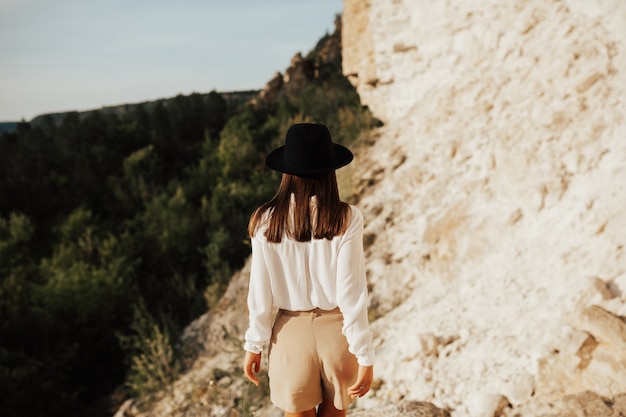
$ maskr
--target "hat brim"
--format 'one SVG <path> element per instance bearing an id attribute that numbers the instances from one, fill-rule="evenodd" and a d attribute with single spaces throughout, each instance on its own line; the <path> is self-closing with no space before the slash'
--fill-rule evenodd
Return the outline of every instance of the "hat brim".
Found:
<path id="1" fill-rule="evenodd" d="M 318 174 L 338 169 L 349 164 L 353 159 L 353 153 L 347 148 L 339 144 L 334 143 L 333 148 L 334 160 L 330 161 L 326 165 L 322 165 L 307 169 L 287 165 L 284 161 L 284 156 L 285 146 L 283 145 L 269 153 L 266 159 L 266 165 L 271 169 L 283 173 L 295 175 L 303 175 Z"/>

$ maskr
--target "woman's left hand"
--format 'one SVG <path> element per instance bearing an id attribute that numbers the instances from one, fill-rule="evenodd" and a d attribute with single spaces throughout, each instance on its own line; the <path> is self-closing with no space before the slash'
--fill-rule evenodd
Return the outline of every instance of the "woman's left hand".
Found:
<path id="1" fill-rule="evenodd" d="M 244 371 L 247 378 L 253 383 L 257 386 L 259 386 L 259 380 L 256 375 L 260 370 L 262 353 L 254 353 L 246 351 L 244 362 Z"/>

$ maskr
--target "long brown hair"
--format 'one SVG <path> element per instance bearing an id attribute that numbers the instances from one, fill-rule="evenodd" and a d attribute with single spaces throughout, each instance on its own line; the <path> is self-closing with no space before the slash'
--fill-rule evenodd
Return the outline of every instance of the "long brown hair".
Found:
<path id="1" fill-rule="evenodd" d="M 283 174 L 279 188 L 272 200 L 260 206 L 252 215 L 248 227 L 249 236 L 253 236 L 261 225 L 265 218 L 264 214 L 268 212 L 268 226 L 265 232 L 265 236 L 269 242 L 280 243 L 285 232 L 289 238 L 302 242 L 321 238 L 331 239 L 336 236 L 345 233 L 349 222 L 350 209 L 348 204 L 340 200 L 335 171 L 331 171 L 312 177 L 304 177 L 288 174 Z M 293 222 L 290 221 L 290 207 L 293 194 L 295 202 L 293 214 Z M 313 195 L 317 200 L 317 210 L 311 210 L 310 200 Z"/>

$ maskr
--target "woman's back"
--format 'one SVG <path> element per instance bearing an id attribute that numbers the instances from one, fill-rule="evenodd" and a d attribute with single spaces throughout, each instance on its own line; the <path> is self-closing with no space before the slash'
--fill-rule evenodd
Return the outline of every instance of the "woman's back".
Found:
<path id="1" fill-rule="evenodd" d="M 307 310 L 318 308 L 329 310 L 338 306 L 337 289 L 348 281 L 352 281 L 364 274 L 364 261 L 361 248 L 363 220 L 361 212 L 355 206 L 350 206 L 345 232 L 330 239 L 312 239 L 308 241 L 299 241 L 284 234 L 279 244 L 268 241 L 265 234 L 269 219 L 264 220 L 264 226 L 260 227 L 252 240 L 256 250 L 263 254 L 263 261 L 272 290 L 273 303 L 275 307 L 293 310 Z M 310 204 L 314 225 L 316 209 L 316 198 L 312 196 Z M 341 300 L 350 304 L 351 300 Z M 348 306 L 344 306 L 344 310 L 349 310 Z"/>

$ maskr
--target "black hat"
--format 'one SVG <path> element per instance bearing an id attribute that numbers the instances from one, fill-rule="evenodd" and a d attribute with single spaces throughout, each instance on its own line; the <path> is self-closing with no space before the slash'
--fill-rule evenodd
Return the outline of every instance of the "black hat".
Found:
<path id="1" fill-rule="evenodd" d="M 303 123 L 293 125 L 288 129 L 284 145 L 272 151 L 266 158 L 266 165 L 272 169 L 284 173 L 298 175 L 318 174 L 337 169 L 350 163 L 353 159 L 353 154 L 348 148 L 332 142 L 331 136 L 327 127 L 323 124 Z"/>

